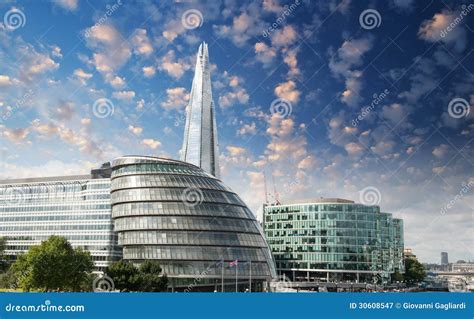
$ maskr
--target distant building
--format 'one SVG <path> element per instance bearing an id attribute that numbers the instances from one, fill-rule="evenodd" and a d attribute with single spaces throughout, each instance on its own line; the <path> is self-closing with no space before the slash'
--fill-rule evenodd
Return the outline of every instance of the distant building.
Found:
<path id="1" fill-rule="evenodd" d="M 401 219 L 393 218 L 391 214 L 380 212 L 379 206 L 369 206 L 355 203 L 349 200 L 328 198 L 323 199 L 268 205 L 264 206 L 264 230 L 271 250 L 275 260 L 278 274 L 287 276 L 293 280 L 320 280 L 335 281 L 346 280 L 360 282 L 373 282 L 375 276 L 388 278 L 390 274 L 396 271 L 404 272 L 403 252 L 404 247 L 403 238 L 403 223 Z"/>
<path id="2" fill-rule="evenodd" d="M 453 263 L 451 267 L 451 271 L 456 272 L 466 272 L 473 273 L 474 275 L 474 263 L 472 262 L 462 262 L 464 263 L 456 262 L 458 263 Z"/>
<path id="3" fill-rule="evenodd" d="M 92 170 L 91 174 L 83 175 L 0 180 L 0 236 L 7 239 L 5 254 L 14 259 L 20 254 L 27 252 L 30 247 L 39 244 L 53 235 L 65 236 L 74 248 L 78 247 L 90 252 L 97 271 L 102 271 L 112 262 L 120 259 L 122 255 L 121 249 L 117 245 L 117 236 L 114 232 L 111 216 L 110 191 L 110 164 L 106 163 L 101 169 Z"/>
<path id="4" fill-rule="evenodd" d="M 405 248 L 403 254 L 404 254 L 404 258 L 415 258 L 416 260 L 416 256 L 413 252 L 412 248 Z"/>
<path id="5" fill-rule="evenodd" d="M 446 252 L 441 252 L 441 265 L 448 265 L 449 263 L 448 257 L 448 253 Z"/>

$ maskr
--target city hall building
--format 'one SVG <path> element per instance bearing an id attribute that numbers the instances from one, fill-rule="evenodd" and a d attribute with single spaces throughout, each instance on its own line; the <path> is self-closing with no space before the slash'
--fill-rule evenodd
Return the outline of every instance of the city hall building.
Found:
<path id="1" fill-rule="evenodd" d="M 112 161 L 111 192 L 112 215 L 120 244 L 123 248 L 123 258 L 137 264 L 147 260 L 157 260 L 170 280 L 170 286 L 176 290 L 185 290 L 192 285 L 194 289 L 235 291 L 236 281 L 240 292 L 252 286 L 252 290 L 262 291 L 270 280 L 276 276 L 273 260 L 261 227 L 255 216 L 240 198 L 220 180 L 196 166 L 185 162 L 161 158 L 140 156 L 125 156 Z"/>
<path id="2" fill-rule="evenodd" d="M 295 281 L 346 281 L 371 283 L 375 281 L 387 282 L 394 271 L 404 272 L 403 253 L 404 248 L 403 237 L 403 220 L 392 217 L 389 213 L 381 212 L 379 206 L 369 206 L 342 199 L 326 198 L 322 199 L 293 202 L 265 206 L 263 226 L 265 234 L 275 261 L 278 274 L 286 276 Z"/>

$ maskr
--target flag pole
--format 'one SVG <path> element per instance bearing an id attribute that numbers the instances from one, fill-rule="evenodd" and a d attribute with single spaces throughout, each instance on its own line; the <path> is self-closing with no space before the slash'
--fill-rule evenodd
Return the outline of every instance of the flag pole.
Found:
<path id="1" fill-rule="evenodd" d="M 250 272 L 249 281 L 249 292 L 252 292 L 252 263 L 253 262 L 249 261 Z"/>
<path id="2" fill-rule="evenodd" d="M 221 292 L 224 292 L 224 263 L 225 263 L 223 259 L 222 261 L 221 276 Z"/>
<path id="3" fill-rule="evenodd" d="M 235 266 L 236 266 L 236 273 L 235 271 L 236 275 L 235 290 L 235 292 L 238 292 L 238 260 Z"/>

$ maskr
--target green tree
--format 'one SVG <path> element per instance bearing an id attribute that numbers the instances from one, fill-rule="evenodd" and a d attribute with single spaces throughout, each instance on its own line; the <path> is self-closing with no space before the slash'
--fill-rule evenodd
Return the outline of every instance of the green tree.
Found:
<path id="1" fill-rule="evenodd" d="M 405 280 L 408 284 L 412 284 L 418 282 L 420 282 L 425 278 L 426 274 L 425 270 L 422 264 L 418 262 L 417 258 L 409 257 L 404 259 L 405 265 L 405 274 L 404 276 Z"/>
<path id="2" fill-rule="evenodd" d="M 140 286 L 140 276 L 139 271 L 137 267 L 131 263 L 123 261 L 119 261 L 114 263 L 109 266 L 106 272 L 109 277 L 113 280 L 115 288 L 121 291 L 135 291 L 139 290 Z"/>
<path id="3" fill-rule="evenodd" d="M 8 264 L 9 265 L 7 256 L 5 255 L 6 245 L 6 238 L 4 237 L 0 237 L 0 273 L 1 273 L 5 272 L 8 268 Z"/>
<path id="4" fill-rule="evenodd" d="M 140 269 L 141 285 L 140 290 L 146 292 L 158 292 L 167 291 L 168 279 L 166 275 L 161 275 L 162 270 L 158 262 L 154 261 L 147 260 L 142 264 L 140 265 Z"/>
<path id="5" fill-rule="evenodd" d="M 107 275 L 113 280 L 115 288 L 121 291 L 134 291 L 155 292 L 166 291 L 167 289 L 168 280 L 166 275 L 161 275 L 162 270 L 159 264 L 155 261 L 146 261 L 137 268 L 134 264 L 123 261 L 119 261 L 112 264 L 106 271 Z"/>
<path id="6" fill-rule="evenodd" d="M 395 272 L 391 274 L 391 281 L 394 282 L 402 282 L 404 281 L 404 277 L 398 270 L 396 271 Z"/>
<path id="7" fill-rule="evenodd" d="M 93 269 L 93 263 L 89 252 L 86 252 L 80 249 L 73 249 L 71 245 L 64 237 L 56 236 L 52 236 L 47 240 L 42 242 L 41 245 L 31 247 L 27 253 L 19 256 L 16 262 L 12 265 L 14 273 L 18 279 L 19 287 L 26 291 L 34 290 L 45 291 L 80 291 L 85 282 L 89 280 L 89 274 Z"/>

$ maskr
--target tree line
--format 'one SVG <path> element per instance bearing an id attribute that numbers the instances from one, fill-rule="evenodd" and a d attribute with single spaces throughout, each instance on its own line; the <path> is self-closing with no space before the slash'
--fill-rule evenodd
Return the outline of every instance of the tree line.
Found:
<path id="1" fill-rule="evenodd" d="M 79 248 L 73 248 L 66 238 L 59 236 L 51 236 L 48 240 L 44 241 L 39 245 L 30 247 L 27 253 L 18 256 L 15 262 L 11 263 L 5 253 L 6 242 L 5 238 L 0 238 L 0 288 L 7 289 L 20 289 L 24 291 L 52 292 L 56 291 L 77 292 L 99 291 L 101 287 L 93 287 L 99 283 L 97 275 L 93 273 L 94 265 L 90 253 Z M 138 267 L 131 263 L 123 261 L 115 262 L 108 267 L 105 272 L 112 282 L 111 287 L 119 291 L 129 291 L 158 292 L 167 290 L 168 281 L 167 276 L 162 274 L 162 270 L 158 262 L 147 260 Z"/>

